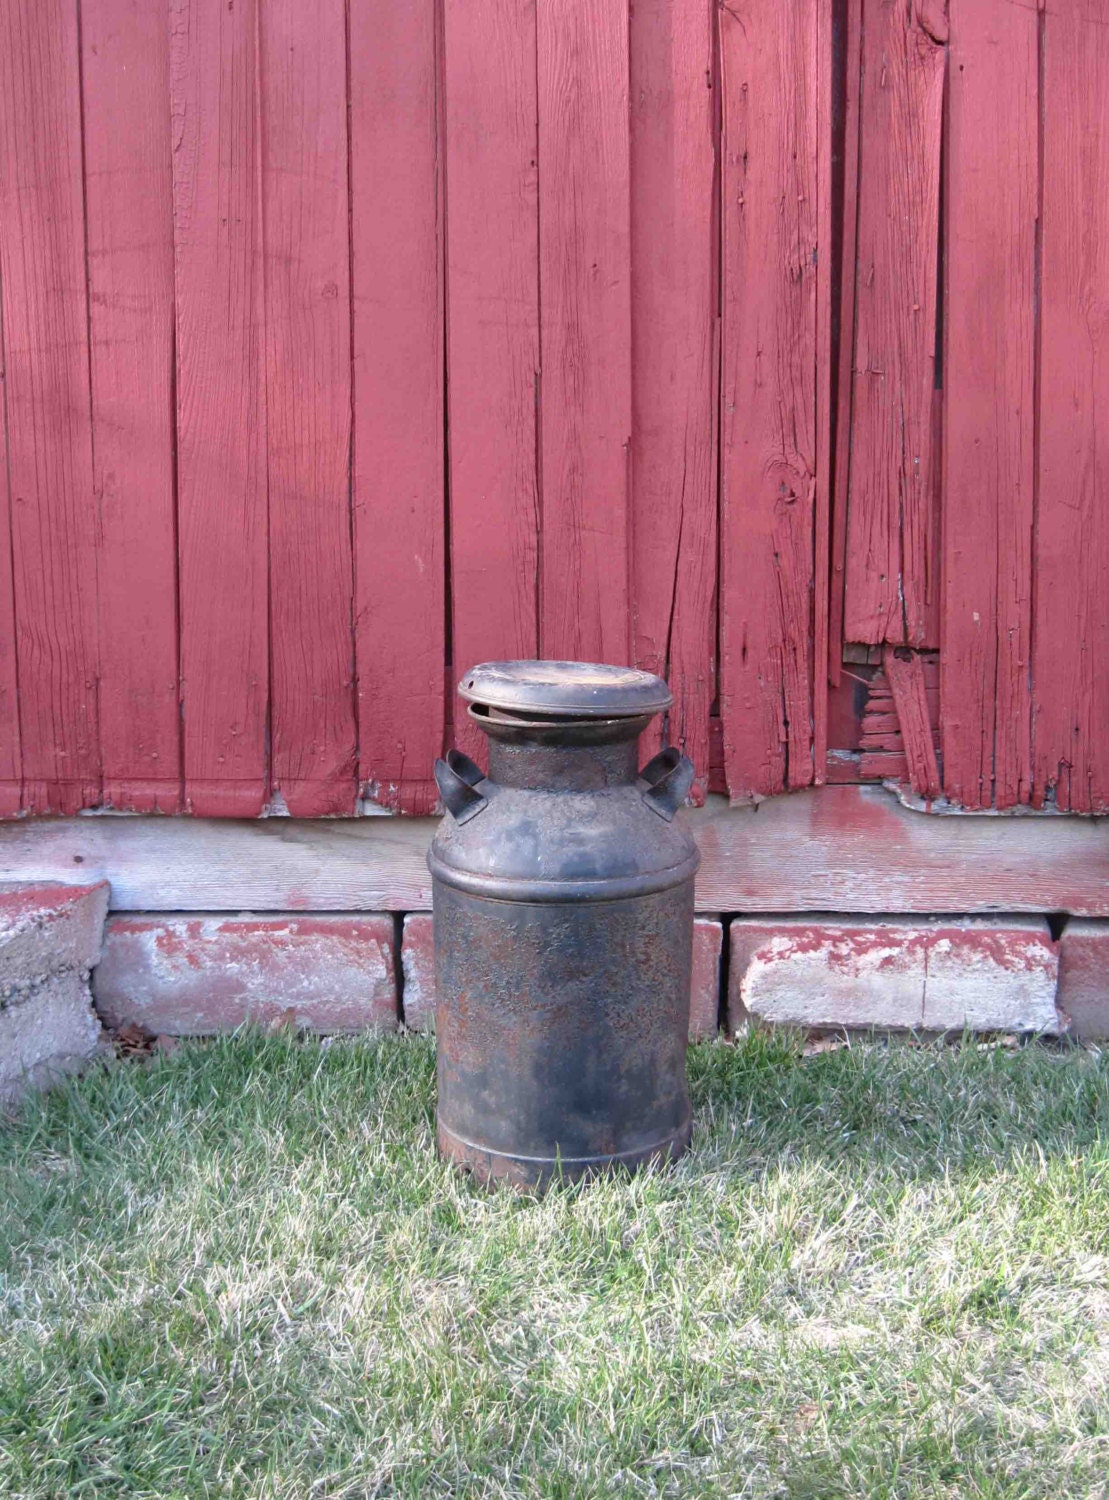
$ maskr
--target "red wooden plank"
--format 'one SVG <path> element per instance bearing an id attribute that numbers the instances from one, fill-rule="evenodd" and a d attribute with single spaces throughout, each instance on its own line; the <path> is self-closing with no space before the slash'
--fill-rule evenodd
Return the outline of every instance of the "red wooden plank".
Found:
<path id="1" fill-rule="evenodd" d="M 835 424 L 836 438 L 832 520 L 828 647 L 829 682 L 838 688 L 842 674 L 847 536 L 847 505 L 849 489 L 854 346 L 859 167 L 862 0 L 847 0 L 844 20 L 844 122 L 841 259 L 839 273 L 840 296 L 837 382 Z"/>
<path id="2" fill-rule="evenodd" d="M 447 273 L 452 642 L 455 677 L 482 660 L 528 658 L 538 655 L 537 587 L 539 535 L 537 445 L 539 346 L 538 177 L 535 0 L 445 0 L 446 165 L 450 202 Z M 472 756 L 485 756 L 485 737 L 458 714 L 455 741 Z"/>
<path id="3" fill-rule="evenodd" d="M 814 520 L 817 462 L 816 414 L 818 198 L 817 123 L 818 15 L 816 0 L 795 0 L 773 8 L 747 0 L 720 12 L 723 98 L 723 304 L 721 615 L 721 698 L 728 783 L 732 796 L 766 795 L 813 780 L 812 704 Z"/>
<path id="4" fill-rule="evenodd" d="M 716 289 L 714 283 L 714 44 L 712 11 L 702 0 L 647 0 L 632 7 L 630 18 L 631 137 L 633 599 L 635 664 L 668 678 L 675 698 L 667 726 L 670 740 L 689 753 L 697 769 L 694 798 L 702 801 L 709 771 L 709 715 L 715 693 L 716 491 Z"/>
<path id="5" fill-rule="evenodd" d="M 100 730 L 105 804 L 137 811 L 177 812 L 181 803 L 181 774 L 174 476 L 173 330 L 174 312 L 173 215 L 169 98 L 169 33 L 164 12 L 139 0 L 83 0 L 81 15 L 94 472 L 102 540 L 99 561 L 100 665 Z"/>
<path id="6" fill-rule="evenodd" d="M 1109 28 L 1102 0 L 1053 0 L 1045 17 L 1043 118 L 1040 438 L 1035 553 L 1036 596 L 1033 661 L 1034 799 L 1041 802 L 1053 788 L 1058 807 L 1075 812 L 1109 812 L 1109 589 L 1109 492 L 1105 478 L 1109 471 L 1109 104 Z"/>
<path id="7" fill-rule="evenodd" d="M 355 607 L 361 778 L 377 801 L 410 812 L 429 811 L 438 798 L 430 767 L 442 748 L 444 728 L 444 464 L 442 248 L 438 154 L 439 108 L 439 40 L 435 0 L 400 6 L 393 0 L 368 0 L 349 8 L 354 372 Z"/>
<path id="8" fill-rule="evenodd" d="M 832 490 L 833 364 L 832 322 L 833 260 L 833 180 L 832 139 L 833 96 L 833 7 L 817 6 L 817 192 L 816 459 L 814 506 L 813 672 L 812 679 L 813 784 L 822 785 L 826 779 L 829 716 L 827 663 L 829 651 L 830 558 Z"/>
<path id="9" fill-rule="evenodd" d="M 940 795 L 941 786 L 927 701 L 924 673 L 920 659 L 915 653 L 899 653 L 892 647 L 887 646 L 884 653 L 884 670 L 891 687 L 900 727 L 900 734 L 909 768 L 911 790 L 933 800 Z"/>
<path id="10" fill-rule="evenodd" d="M 542 388 L 541 393 L 541 510 L 540 649 L 544 656 L 626 663 L 630 654 L 629 604 L 628 465 L 631 424 L 631 389 L 628 20 L 626 7 L 607 0 L 539 0 L 537 10 Z"/>
<path id="11" fill-rule="evenodd" d="M 262 810 L 266 792 L 265 738 L 268 688 L 266 482 L 260 166 L 257 75 L 257 0 L 169 0 L 176 296 L 178 509 L 184 756 L 187 805 L 205 816 L 253 816 Z"/>
<path id="12" fill-rule="evenodd" d="M 944 774 L 947 797 L 968 807 L 1008 807 L 1028 800 L 1031 778 L 1029 667 L 1032 593 L 1034 302 L 1035 248 L 1038 182 L 1038 97 L 1037 14 L 1002 0 L 951 0 L 951 59 L 946 180 L 946 241 L 944 507 L 944 627 L 942 665 Z"/>
<path id="13" fill-rule="evenodd" d="M 268 0 L 261 15 L 261 66 L 265 82 L 263 156 L 270 585 L 272 779 L 293 816 L 353 813 L 357 796 L 350 496 L 351 378 L 345 19 L 343 0 L 326 0 L 308 10 L 297 0 Z"/>
<path id="14" fill-rule="evenodd" d="M 4 377 L 4 352 L 0 317 L 0 817 L 14 816 L 20 810 L 22 799 L 22 782 L 14 596 L 11 556 L 11 501 L 9 483 L 6 391 Z M 2 267 L 0 267 L 0 306 L 2 306 Z"/>
<path id="15" fill-rule="evenodd" d="M 936 325 L 939 186 L 947 0 L 864 0 L 858 206 L 856 307 L 844 634 L 849 641 L 934 646 L 938 639 L 932 423 Z"/>
<path id="16" fill-rule="evenodd" d="M 61 0 L 11 0 L 0 8 L 0 262 L 3 266 L 3 317 L 21 735 L 25 806 L 36 812 L 70 812 L 100 800 L 97 693 L 96 543 L 89 402 L 86 291 L 81 163 L 80 83 L 76 7 Z"/>

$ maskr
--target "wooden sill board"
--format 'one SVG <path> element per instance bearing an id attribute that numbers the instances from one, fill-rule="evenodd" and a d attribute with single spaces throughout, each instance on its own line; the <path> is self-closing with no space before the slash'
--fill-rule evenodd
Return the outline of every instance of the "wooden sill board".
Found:
<path id="1" fill-rule="evenodd" d="M 842 785 L 798 792 L 749 807 L 730 807 L 718 796 L 688 814 L 704 857 L 696 891 L 699 911 L 732 913 L 851 912 L 898 913 L 1066 912 L 1086 916 L 1109 916 L 1109 820 L 1058 816 L 935 815 L 908 810 L 884 788 Z M 424 860 L 436 819 L 382 817 L 313 821 L 279 817 L 252 821 L 103 815 L 11 822 L 0 825 L 0 881 L 109 879 L 114 911 L 421 911 L 430 907 L 430 883 Z"/>

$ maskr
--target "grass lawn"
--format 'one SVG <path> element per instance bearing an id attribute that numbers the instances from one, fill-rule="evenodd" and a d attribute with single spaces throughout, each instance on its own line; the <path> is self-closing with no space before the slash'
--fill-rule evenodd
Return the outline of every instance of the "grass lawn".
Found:
<path id="1" fill-rule="evenodd" d="M 324 1044 L 246 1034 L 89 1074 L 0 1125 L 0 1496 L 719 1496 L 1106 1496 L 1109 1470 L 1109 1057 L 1081 1051 L 869 1044 L 806 1058 L 788 1041 L 756 1036 L 740 1045 L 705 1044 L 689 1054 L 697 1127 L 694 1150 L 676 1169 L 527 1197 L 482 1191 L 439 1165 L 432 1150 L 433 1045 L 415 1038 Z"/>

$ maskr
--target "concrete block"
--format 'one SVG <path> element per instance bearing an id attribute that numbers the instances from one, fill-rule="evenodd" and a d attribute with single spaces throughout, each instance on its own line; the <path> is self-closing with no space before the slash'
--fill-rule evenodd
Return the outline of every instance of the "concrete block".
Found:
<path id="1" fill-rule="evenodd" d="M 15 991 L 38 984 L 45 976 L 70 971 L 87 971 L 98 961 L 109 894 L 108 882 L 102 881 L 91 885 L 71 886 L 52 883 L 11 885 L 0 885 L 0 1004 L 5 990 Z"/>
<path id="2" fill-rule="evenodd" d="M 430 913 L 412 913 L 405 917 L 403 926 L 402 959 L 404 978 L 404 1013 L 406 1025 L 415 1030 L 433 1030 L 435 1023 L 435 985 L 432 917 Z M 697 917 L 694 924 L 690 1025 L 690 1040 L 714 1035 L 718 1032 L 720 965 L 722 942 L 722 922 L 716 917 Z"/>
<path id="3" fill-rule="evenodd" d="M 76 1069 L 96 1052 L 102 1035 L 100 1023 L 93 1012 L 87 979 L 79 970 L 49 976 L 17 1002 L 0 1007 L 0 1104 L 8 1104 L 21 1097 L 28 1088 L 45 1086 L 59 1077 Z"/>
<path id="4" fill-rule="evenodd" d="M 1059 1009 L 1070 1017 L 1072 1033 L 1083 1040 L 1109 1041 L 1109 921 L 1070 919 L 1060 939 Z"/>
<path id="5" fill-rule="evenodd" d="M 1033 918 L 842 918 L 830 917 L 735 918 L 730 927 L 729 1022 L 734 1028 L 751 1015 L 765 1021 L 801 1026 L 940 1030 L 961 1029 L 1057 1032 L 1062 1027 L 1055 1002 L 1059 956 L 1044 920 Z"/>
<path id="6" fill-rule="evenodd" d="M 265 1023 L 286 1021 L 302 1029 L 326 1033 L 392 1029 L 396 1024 L 396 987 L 393 919 L 388 915 L 113 915 L 106 926 L 103 958 L 93 975 L 93 992 L 99 1012 L 112 1026 L 135 1023 L 156 1034 L 201 1036 L 233 1028 L 248 1020 Z"/>

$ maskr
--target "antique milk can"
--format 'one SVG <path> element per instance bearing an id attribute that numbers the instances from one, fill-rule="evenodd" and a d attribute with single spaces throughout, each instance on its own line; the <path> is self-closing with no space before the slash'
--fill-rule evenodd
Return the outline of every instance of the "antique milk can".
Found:
<path id="1" fill-rule="evenodd" d="M 457 750 L 435 764 L 436 779 L 447 811 L 428 856 L 433 886 L 438 1046 L 438 1140 L 441 1153 L 480 1176 L 538 1185 L 556 1173 L 571 1179 L 615 1163 L 630 1165 L 681 1154 L 690 1139 L 690 1110 L 685 1078 L 696 846 L 676 814 L 691 785 L 694 766 L 675 749 L 667 749 L 637 770 L 637 737 L 672 698 L 664 681 L 640 670 L 584 663 L 519 661 L 477 665 L 459 684 L 471 718 L 489 738 L 489 776 Z"/>

